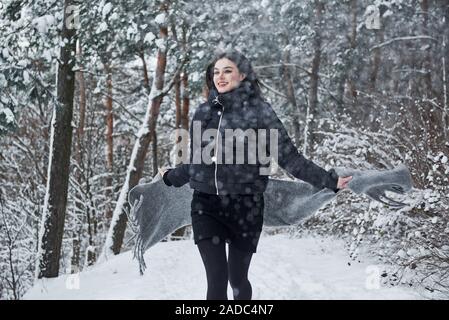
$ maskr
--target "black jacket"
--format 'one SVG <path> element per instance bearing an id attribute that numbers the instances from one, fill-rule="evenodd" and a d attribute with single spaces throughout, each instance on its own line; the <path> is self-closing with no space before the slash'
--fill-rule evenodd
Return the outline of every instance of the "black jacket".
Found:
<path id="1" fill-rule="evenodd" d="M 190 163 L 180 165 L 167 171 L 164 175 L 164 183 L 178 187 L 190 182 L 190 187 L 201 192 L 212 194 L 251 194 L 264 192 L 268 182 L 268 176 L 260 174 L 259 168 L 270 166 L 262 162 L 259 153 L 248 149 L 248 139 L 244 139 L 244 159 L 243 164 L 236 164 L 236 143 L 233 143 L 233 161 L 230 165 L 225 162 L 225 152 L 226 148 L 224 143 L 225 129 L 240 129 L 244 131 L 250 129 L 266 129 L 267 133 L 266 145 L 266 154 L 269 155 L 270 138 L 269 129 L 275 129 L 278 133 L 278 162 L 281 167 L 297 178 L 307 182 L 320 189 L 327 188 L 338 191 L 337 186 L 338 176 L 334 169 L 327 171 L 317 165 L 300 154 L 292 142 L 286 130 L 270 105 L 261 99 L 254 96 L 249 82 L 243 81 L 239 87 L 225 93 L 219 94 L 215 89 L 211 90 L 207 101 L 199 106 L 195 111 L 190 128 Z M 201 134 L 207 129 L 219 129 L 222 160 L 217 163 L 216 156 L 212 163 L 208 164 L 201 160 L 201 164 L 193 161 L 196 153 L 197 159 L 201 159 L 201 153 L 211 148 L 205 149 L 209 143 L 216 144 L 215 137 L 211 137 L 210 141 L 202 141 L 200 146 L 198 139 L 193 140 L 193 121 L 201 121 Z M 248 161 L 251 156 L 256 159 L 255 163 Z M 227 149 L 229 155 L 230 148 Z"/>

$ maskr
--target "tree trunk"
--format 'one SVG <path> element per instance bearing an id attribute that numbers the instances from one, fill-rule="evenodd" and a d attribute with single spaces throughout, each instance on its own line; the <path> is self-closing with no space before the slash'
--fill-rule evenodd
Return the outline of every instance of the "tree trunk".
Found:
<path id="1" fill-rule="evenodd" d="M 444 13 L 444 17 L 443 51 L 443 105 L 444 103 L 442 118 L 443 127 L 444 133 L 444 140 L 448 142 L 449 135 L 448 131 L 449 117 L 449 96 L 448 98 L 449 90 L 449 43 L 448 45 L 449 37 L 449 3 L 446 3 L 443 7 Z"/>
<path id="2" fill-rule="evenodd" d="M 181 79 L 180 83 L 180 87 L 179 114 L 178 111 L 178 105 L 177 103 L 176 122 L 176 128 L 178 129 L 180 128 L 184 130 L 184 132 L 189 132 L 189 102 L 190 102 L 188 90 L 188 76 L 186 70 L 184 70 L 180 77 Z M 186 232 L 187 227 L 185 226 L 175 231 L 172 235 L 174 237 L 184 237 Z M 180 145 L 181 141 L 179 140 L 175 143 L 177 144 L 176 150 L 177 154 L 181 149 Z M 188 139 L 188 137 L 183 137 L 183 139 Z M 179 159 L 177 155 L 175 159 Z M 178 134 L 175 135 L 178 137 Z"/>
<path id="3" fill-rule="evenodd" d="M 189 110 L 188 82 L 186 69 L 184 69 L 182 73 L 175 78 L 175 106 L 176 110 L 175 119 L 175 126 L 176 130 L 183 129 L 188 130 L 189 124 L 188 114 Z M 182 29 L 182 41 L 181 45 L 183 49 L 185 54 L 187 54 L 186 45 L 186 30 L 184 26 Z M 175 151 L 177 156 L 180 149 L 179 144 L 181 142 L 181 138 L 176 131 Z M 177 43 L 179 40 L 177 35 L 176 26 L 173 22 L 171 28 L 174 39 Z M 176 155 L 174 163 L 176 165 L 180 163 L 178 155 L 177 157 Z"/>
<path id="4" fill-rule="evenodd" d="M 79 272 L 80 260 L 80 254 L 81 242 L 79 238 L 79 236 L 76 232 L 73 232 L 72 248 L 71 265 L 71 274 L 74 274 Z"/>
<path id="5" fill-rule="evenodd" d="M 380 67 L 381 61 L 381 48 L 376 48 L 373 50 L 373 54 L 372 67 L 369 79 L 369 88 L 372 92 L 376 89 L 376 83 Z M 381 26 L 379 30 L 374 30 L 375 34 L 376 43 L 382 43 L 384 40 L 384 31 L 383 22 L 381 22 Z"/>
<path id="6" fill-rule="evenodd" d="M 152 140 L 151 138 L 152 150 L 152 176 L 154 177 L 158 172 L 158 146 L 157 133 L 155 129 L 153 132 Z"/>
<path id="7" fill-rule="evenodd" d="M 428 40 L 424 40 L 425 49 L 424 58 L 421 67 L 425 71 L 424 78 L 424 84 L 426 89 L 425 96 L 432 98 L 433 94 L 431 72 L 432 61 L 431 63 L 431 42 Z M 420 3 L 423 17 L 422 24 L 422 28 L 421 35 L 429 35 L 428 24 L 428 15 L 429 5 L 428 0 L 421 0 Z"/>
<path id="8" fill-rule="evenodd" d="M 176 132 L 175 136 L 176 138 L 175 145 L 174 166 L 180 163 L 179 153 L 181 149 L 181 138 L 178 133 L 181 128 L 181 116 L 182 112 L 181 107 L 182 109 L 181 100 L 181 86 L 180 75 L 175 80 L 175 86 L 174 84 L 175 92 L 175 106 L 176 110 L 175 124 Z M 186 227 L 182 227 L 173 232 L 171 236 L 172 238 L 176 239 L 184 237 L 185 233 Z"/>
<path id="9" fill-rule="evenodd" d="M 337 114 L 340 115 L 346 112 L 344 105 L 345 98 L 346 96 L 353 106 L 355 105 L 357 97 L 357 89 L 355 84 L 354 65 L 358 64 L 354 59 L 354 55 L 357 44 L 357 0 L 351 0 L 350 3 L 351 31 L 349 35 L 349 40 L 350 54 L 345 56 L 343 75 L 339 85 L 338 93 L 338 97 L 339 105 Z M 347 93 L 345 96 L 345 88 L 348 88 Z M 349 110 L 353 110 L 356 108 L 353 107 Z"/>
<path id="10" fill-rule="evenodd" d="M 83 164 L 84 164 L 83 158 L 84 132 L 86 105 L 86 86 L 83 71 L 76 71 L 76 78 L 79 90 L 79 121 L 77 131 L 76 141 L 75 160 L 78 167 L 74 171 L 74 175 L 75 179 L 79 185 L 82 185 Z M 73 239 L 72 244 L 71 273 L 78 273 L 80 269 L 80 257 L 81 243 L 80 239 L 82 232 L 82 226 L 77 226 L 72 234 Z M 77 51 L 78 61 L 81 61 L 82 55 L 82 50 L 81 39 L 78 39 L 77 44 Z M 77 212 L 85 212 L 81 202 L 82 201 L 76 201 L 76 204 Z"/>
<path id="11" fill-rule="evenodd" d="M 84 77 L 84 73 L 85 72 L 81 71 L 76 72 L 77 80 L 79 88 L 79 123 L 77 133 L 77 156 L 79 157 L 81 154 L 81 148 L 83 139 L 85 122 L 86 104 L 86 86 Z M 82 51 L 81 40 L 78 40 L 78 46 L 77 53 L 80 59 L 82 56 Z"/>
<path id="12" fill-rule="evenodd" d="M 67 40 L 61 48 L 57 79 L 57 103 L 54 107 L 51 129 L 50 148 L 46 194 L 39 241 L 39 248 L 36 272 L 37 278 L 50 277 L 57 277 L 59 273 L 59 262 L 64 228 L 65 212 L 66 208 L 72 138 L 72 129 L 73 103 L 75 83 L 75 74 L 73 70 L 75 59 L 73 54 L 76 50 L 75 28 L 68 28 L 67 23 L 62 23 L 61 39 Z M 73 0 L 64 0 L 64 21 L 68 21 L 70 12 L 67 8 L 73 4 Z"/>
<path id="13" fill-rule="evenodd" d="M 128 192 L 133 187 L 137 185 L 143 173 L 143 169 L 149 145 L 155 134 L 156 125 L 163 96 L 160 94 L 164 85 L 164 76 L 166 67 L 167 39 L 168 32 L 166 24 L 164 24 L 160 26 L 159 33 L 160 38 L 164 40 L 164 44 L 159 46 L 157 54 L 157 64 L 150 96 L 150 100 L 143 124 L 137 135 L 137 140 L 133 150 L 125 181 L 122 187 L 117 205 L 114 212 L 104 249 L 102 254 L 102 258 L 106 258 L 109 253 L 119 254 L 123 242 L 127 221 L 127 216 L 124 208 Z M 167 14 L 168 10 L 168 5 L 165 1 L 161 6 L 161 12 Z"/>
<path id="14" fill-rule="evenodd" d="M 290 67 L 285 64 L 290 64 L 290 50 L 288 37 L 286 35 L 284 43 L 285 47 L 283 51 L 283 64 L 282 71 L 285 87 L 286 95 L 290 104 L 291 104 L 293 117 L 294 140 L 297 148 L 300 144 L 300 131 L 299 118 L 300 112 L 299 107 L 297 103 L 295 95 L 295 91 L 290 71 Z"/>
<path id="15" fill-rule="evenodd" d="M 177 137 L 176 141 L 175 142 L 175 152 L 174 165 L 177 165 L 179 162 L 179 154 L 181 138 L 179 137 L 178 132 L 181 127 L 181 85 L 180 76 L 176 76 L 174 87 L 175 91 L 175 124 L 176 132 L 175 137 Z"/>
<path id="16" fill-rule="evenodd" d="M 186 130 L 188 131 L 189 129 L 189 122 L 190 124 L 189 115 L 190 99 L 189 92 L 188 79 L 188 75 L 186 70 L 185 69 L 181 76 L 181 84 L 182 82 L 181 91 L 182 102 L 181 119 L 181 127 Z"/>
<path id="17" fill-rule="evenodd" d="M 434 94 L 433 90 L 431 74 L 431 42 L 427 40 L 424 40 L 424 57 L 422 58 L 420 68 L 425 71 L 419 85 L 422 89 L 422 97 L 432 99 L 437 94 Z M 430 140 L 428 142 L 431 146 L 436 148 L 440 141 L 439 140 L 445 133 L 441 134 L 441 119 L 439 116 L 439 111 L 433 104 L 425 103 L 426 115 L 428 117 Z M 428 0 L 421 0 L 420 3 L 423 17 L 422 21 L 421 30 L 421 35 L 429 35 L 428 24 L 429 17 L 428 13 L 429 9 L 429 4 Z"/>
<path id="18" fill-rule="evenodd" d="M 188 132 L 189 128 L 189 105 L 190 101 L 188 87 L 188 77 L 186 67 L 180 76 L 175 80 L 176 114 L 176 130 L 181 129 L 179 128 L 186 130 L 183 132 Z M 177 132 L 175 136 L 180 138 L 176 142 L 175 150 L 176 154 L 175 157 L 176 161 L 175 165 L 180 163 L 179 159 L 181 147 L 180 148 L 181 138 Z M 185 236 L 187 227 L 185 226 L 173 232 L 172 237 L 176 238 Z M 182 46 L 185 53 L 186 53 L 186 47 L 187 43 L 186 34 L 186 30 L 184 27 L 182 30 Z M 176 30 L 175 25 L 171 29 Z M 174 33 L 176 39 L 177 39 L 175 30 Z M 187 139 L 189 137 L 183 137 L 183 139 Z"/>
<path id="19" fill-rule="evenodd" d="M 189 117 L 190 95 L 189 87 L 188 82 L 188 77 L 187 68 L 184 69 L 181 75 L 181 97 L 182 101 L 181 122 L 181 127 L 188 131 L 190 122 Z M 187 54 L 187 29 L 184 25 L 182 31 L 183 37 L 182 41 L 184 53 Z"/>
<path id="20" fill-rule="evenodd" d="M 93 195 L 91 190 L 90 177 L 86 178 L 85 190 L 89 203 L 90 204 L 86 204 L 85 209 L 87 229 L 88 241 L 88 247 L 85 254 L 86 258 L 85 259 L 85 265 L 89 266 L 93 265 L 96 261 L 96 245 L 98 242 L 97 237 L 98 231 L 97 227 L 98 221 L 98 217 L 96 213 L 95 206 L 93 202 Z M 92 164 L 88 163 L 88 167 L 90 168 Z"/>
<path id="21" fill-rule="evenodd" d="M 95 243 L 96 235 L 96 220 L 95 211 L 90 208 L 87 208 L 86 213 L 87 213 L 87 217 L 88 237 L 89 237 L 88 241 L 89 245 L 86 251 L 86 265 L 91 266 L 95 263 L 96 259 Z"/>
<path id="22" fill-rule="evenodd" d="M 178 75 L 175 79 L 174 90 L 175 88 L 175 107 L 176 111 L 175 120 L 175 126 L 176 128 L 180 128 L 181 126 L 181 86 L 180 75 Z"/>
<path id="23" fill-rule="evenodd" d="M 105 191 L 106 199 L 105 216 L 107 221 L 110 221 L 113 213 L 111 204 L 113 196 L 113 116 L 112 83 L 112 71 L 109 62 L 105 62 L 104 66 L 107 76 L 106 84 L 107 88 L 107 95 L 105 100 L 106 118 L 106 168 L 108 174 L 106 180 L 106 193 Z"/>
<path id="24" fill-rule="evenodd" d="M 139 52 L 139 57 L 141 58 L 143 66 L 144 85 L 144 86 L 148 93 L 149 91 L 150 93 L 150 87 L 149 82 L 148 71 L 146 62 L 145 57 L 143 50 Z"/>
<path id="25" fill-rule="evenodd" d="M 319 76 L 319 72 L 321 57 L 321 34 L 322 16 L 324 9 L 324 3 L 319 0 L 314 0 L 315 8 L 315 20 L 314 25 L 313 48 L 313 53 L 314 51 L 312 62 L 310 78 L 309 99 L 309 107 L 310 117 L 305 121 L 309 122 L 308 126 L 309 130 L 309 145 L 312 146 L 316 143 L 316 137 L 314 133 L 317 130 L 316 119 L 318 115 L 318 94 Z M 307 154 L 307 150 L 304 150 L 304 154 Z"/>

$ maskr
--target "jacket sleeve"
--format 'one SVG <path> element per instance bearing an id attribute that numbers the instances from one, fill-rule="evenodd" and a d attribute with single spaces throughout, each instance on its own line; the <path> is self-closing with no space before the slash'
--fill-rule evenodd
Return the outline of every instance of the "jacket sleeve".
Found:
<path id="1" fill-rule="evenodd" d="M 168 169 L 164 174 L 163 179 L 164 183 L 168 186 L 180 187 L 184 185 L 189 182 L 190 178 L 189 169 L 190 165 L 188 164 L 181 164 L 175 167 L 176 168 Z"/>
<path id="2" fill-rule="evenodd" d="M 269 129 L 273 129 L 277 130 L 278 138 L 278 162 L 281 167 L 297 178 L 311 184 L 319 189 L 328 188 L 337 193 L 340 189 L 337 188 L 338 176 L 334 169 L 327 171 L 310 160 L 306 159 L 297 149 L 290 138 L 284 126 L 268 102 L 262 102 L 262 112 L 259 113 L 261 118 L 261 127 L 267 130 L 267 154 L 269 154 L 270 140 L 269 142 L 270 133 Z"/>
<path id="3" fill-rule="evenodd" d="M 181 187 L 190 181 L 190 163 L 192 163 L 193 147 L 192 139 L 193 133 L 193 119 L 191 120 L 189 131 L 189 140 L 190 148 L 189 163 L 184 163 L 180 164 L 173 168 L 169 169 L 164 173 L 163 178 L 164 183 L 168 186 Z"/>

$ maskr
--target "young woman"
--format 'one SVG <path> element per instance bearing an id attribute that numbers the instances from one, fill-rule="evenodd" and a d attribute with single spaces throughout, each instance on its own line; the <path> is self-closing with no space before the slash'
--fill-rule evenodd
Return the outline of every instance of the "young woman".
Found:
<path id="1" fill-rule="evenodd" d="M 319 188 L 329 188 L 336 192 L 346 187 L 351 177 L 338 177 L 334 170 L 327 171 L 302 156 L 295 147 L 283 125 L 269 104 L 262 98 L 257 78 L 248 59 L 236 50 L 219 54 L 206 69 L 206 82 L 209 92 L 207 101 L 199 106 L 195 112 L 190 129 L 190 163 L 183 164 L 171 169 L 161 171 L 165 185 L 180 187 L 188 182 L 194 190 L 191 205 L 192 225 L 195 243 L 198 247 L 206 271 L 207 281 L 207 299 L 227 300 L 227 285 L 229 281 L 233 291 L 234 299 L 252 299 L 252 288 L 247 276 L 252 256 L 256 251 L 263 223 L 264 195 L 269 175 L 261 173 L 263 168 L 270 166 L 262 160 L 260 148 L 255 152 L 248 139 L 244 139 L 243 150 L 236 147 L 237 143 L 226 146 L 226 132 L 230 129 L 234 132 L 239 129 L 246 132 L 266 129 L 266 138 L 262 144 L 267 151 L 270 145 L 270 129 L 277 133 L 277 161 L 280 166 L 297 178 L 305 181 Z M 194 126 L 204 132 L 209 129 L 213 129 L 208 141 L 200 140 L 193 134 Z M 228 257 L 226 253 L 226 243 L 228 243 Z M 205 155 L 210 155 L 210 159 L 206 159 Z M 266 152 L 272 157 L 276 155 Z M 232 162 L 228 161 L 231 154 Z"/>

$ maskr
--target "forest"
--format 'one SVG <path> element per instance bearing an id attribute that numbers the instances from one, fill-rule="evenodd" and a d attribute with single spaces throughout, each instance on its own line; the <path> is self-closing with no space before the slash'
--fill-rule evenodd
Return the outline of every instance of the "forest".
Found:
<path id="1" fill-rule="evenodd" d="M 237 49 L 250 59 L 259 79 L 264 98 L 270 102 L 287 129 L 298 150 L 306 157 L 326 168 L 338 166 L 362 169 L 391 169 L 402 162 L 408 167 L 413 177 L 414 188 L 406 197 L 407 206 L 397 209 L 382 205 L 359 195 L 347 193 L 294 228 L 345 239 L 351 259 L 367 250 L 392 267 L 382 275 L 385 284 L 416 286 L 449 298 L 449 0 L 249 0 L 218 1 L 176 0 L 3 0 L 0 4 L 0 300 L 20 299 L 37 279 L 79 272 L 107 258 L 132 249 L 133 232 L 128 225 L 127 191 L 138 184 L 151 181 L 161 167 L 176 167 L 180 140 L 175 137 L 178 129 L 188 130 L 193 112 L 206 99 L 205 68 L 217 52 Z M 183 228 L 172 235 L 172 240 L 189 238 L 189 228 Z M 276 177 L 291 179 L 288 173 L 281 171 Z M 280 229 L 273 232 L 290 232 Z"/>

